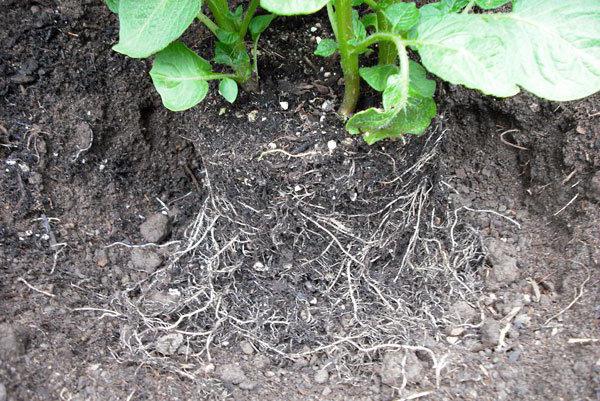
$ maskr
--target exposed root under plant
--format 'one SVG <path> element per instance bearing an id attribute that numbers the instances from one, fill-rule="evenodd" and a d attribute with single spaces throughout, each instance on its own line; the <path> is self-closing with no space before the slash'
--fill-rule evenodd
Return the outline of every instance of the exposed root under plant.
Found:
<path id="1" fill-rule="evenodd" d="M 212 166 L 206 167 L 203 183 L 207 196 L 166 268 L 115 300 L 128 320 L 127 333 L 121 336 L 130 358 L 153 362 L 188 376 L 196 376 L 210 360 L 212 348 L 246 337 L 259 348 L 285 358 L 296 358 L 319 352 L 333 362 L 341 379 L 350 379 L 386 350 L 419 348 L 429 353 L 437 382 L 446 363 L 444 357 L 423 345 L 444 323 L 444 315 L 454 301 L 476 299 L 480 288 L 477 270 L 483 261 L 480 238 L 476 231 L 463 222 L 461 208 L 448 203 L 448 186 L 443 184 L 443 166 L 438 165 L 436 155 L 444 135 L 439 128 L 428 140 L 403 148 L 402 154 L 388 155 L 386 182 L 371 182 L 353 201 L 355 213 L 341 212 L 331 200 L 344 195 L 373 168 L 373 157 L 339 159 L 349 173 L 336 179 L 336 187 L 330 188 L 313 181 L 311 186 L 291 186 L 284 181 L 273 184 L 275 189 L 260 206 L 244 196 L 243 189 L 218 187 L 212 179 Z M 157 340 L 167 335 L 191 351 L 182 361 L 162 357 L 156 350 Z M 303 177 L 310 176 L 309 170 L 303 172 Z"/>

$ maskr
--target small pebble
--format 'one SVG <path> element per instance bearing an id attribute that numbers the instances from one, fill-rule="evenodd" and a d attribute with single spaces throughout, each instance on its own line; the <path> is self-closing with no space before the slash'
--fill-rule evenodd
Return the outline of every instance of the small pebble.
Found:
<path id="1" fill-rule="evenodd" d="M 247 114 L 247 118 L 249 122 L 255 122 L 257 119 L 258 114 L 258 110 L 253 110 Z"/>
<path id="2" fill-rule="evenodd" d="M 283 102 L 280 102 L 280 105 L 283 110 L 288 110 L 289 108 L 289 103 L 285 101 L 281 101 Z"/>

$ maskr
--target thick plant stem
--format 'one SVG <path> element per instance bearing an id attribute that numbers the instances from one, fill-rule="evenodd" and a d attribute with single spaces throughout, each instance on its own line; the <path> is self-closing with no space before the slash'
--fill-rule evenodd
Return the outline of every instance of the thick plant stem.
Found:
<path id="1" fill-rule="evenodd" d="M 335 19 L 341 60 L 341 64 L 344 77 L 345 93 L 339 112 L 343 117 L 349 117 L 355 110 L 358 100 L 360 92 L 360 82 L 359 71 L 358 54 L 353 53 L 349 42 L 354 36 L 352 21 L 352 0 L 334 0 L 335 10 Z"/>
<path id="2" fill-rule="evenodd" d="M 378 59 L 378 64 L 380 65 L 395 64 L 397 54 L 394 47 L 394 44 L 389 42 L 379 42 Z M 377 16 L 378 32 L 386 32 L 390 30 L 389 22 L 381 10 L 376 13 Z"/>

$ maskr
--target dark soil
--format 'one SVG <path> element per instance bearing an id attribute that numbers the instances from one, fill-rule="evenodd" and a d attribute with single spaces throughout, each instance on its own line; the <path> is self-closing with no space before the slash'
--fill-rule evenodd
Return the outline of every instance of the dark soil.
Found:
<path id="1" fill-rule="evenodd" d="M 286 399 L 387 400 L 421 394 L 421 400 L 595 400 L 600 396 L 599 297 L 600 237 L 600 97 L 564 104 L 545 102 L 525 94 L 504 101 L 442 83 L 437 94 L 440 115 L 426 136 L 369 147 L 358 138 L 349 138 L 335 113 L 322 104 L 340 101 L 339 70 L 334 61 L 313 58 L 315 36 L 328 36 L 324 15 L 275 22 L 284 35 L 275 39 L 267 30 L 261 42 L 261 93 L 245 93 L 231 106 L 214 94 L 193 110 L 175 114 L 164 110 L 146 72 L 151 62 L 128 59 L 110 50 L 117 36 L 116 18 L 97 1 L 0 1 L 0 7 L 0 205 L 0 400 L 95 400 Z M 423 195 L 424 222 L 419 220 L 421 252 L 404 267 L 403 258 L 414 234 L 414 208 L 387 210 L 389 204 L 414 191 Z M 170 217 L 159 247 L 129 248 L 146 242 L 139 225 L 161 211 Z M 194 239 L 193 225 L 203 210 L 217 219 L 195 254 L 173 254 Z M 187 341 L 172 350 L 162 328 L 205 304 L 211 307 L 177 327 Z M 186 34 L 186 41 L 206 56 L 211 39 L 198 27 Z M 343 262 L 349 254 L 363 258 L 346 280 Z M 435 257 L 451 256 L 445 263 L 427 265 L 429 249 Z M 496 344 L 502 328 L 506 327 L 505 345 Z M 209 303 L 208 284 L 220 300 Z M 402 172 L 416 163 L 419 167 L 406 176 Z M 388 311 L 381 299 L 395 300 Z M 327 274 L 341 271 L 342 281 Z"/>

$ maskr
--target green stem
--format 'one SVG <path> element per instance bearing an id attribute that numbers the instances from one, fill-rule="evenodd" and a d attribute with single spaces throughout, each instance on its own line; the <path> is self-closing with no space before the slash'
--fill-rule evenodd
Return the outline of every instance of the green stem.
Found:
<path id="1" fill-rule="evenodd" d="M 235 26 L 233 22 L 229 16 L 229 9 L 228 5 L 227 0 L 207 0 L 207 5 L 215 19 L 218 26 L 228 31 L 233 32 L 237 31 Z"/>
<path id="2" fill-rule="evenodd" d="M 359 71 L 358 54 L 352 52 L 352 49 L 348 42 L 354 37 L 352 21 L 352 0 L 334 0 L 335 8 L 335 15 L 340 57 L 341 57 L 341 65 L 344 77 L 345 93 L 339 112 L 343 117 L 349 117 L 355 110 L 360 92 L 360 82 Z"/>
<path id="3" fill-rule="evenodd" d="M 328 2 L 326 6 L 329 20 L 333 33 L 337 41 L 338 34 L 337 33 L 337 27 L 336 23 L 335 14 L 332 3 Z"/>
<path id="4" fill-rule="evenodd" d="M 197 15 L 198 20 L 204 24 L 215 36 L 217 36 L 217 32 L 219 28 L 210 18 L 201 12 Z"/>
<path id="5" fill-rule="evenodd" d="M 260 0 L 251 0 L 249 4 L 243 21 L 238 32 L 241 39 L 243 40 L 246 35 L 248 28 L 253 17 L 259 5 Z"/>
<path id="6" fill-rule="evenodd" d="M 379 44 L 378 57 L 378 64 L 381 65 L 394 64 L 396 60 L 396 54 L 393 43 L 385 42 Z M 390 31 L 391 27 L 387 19 L 381 10 L 376 13 L 377 16 L 378 32 L 385 32 Z"/>
<path id="7" fill-rule="evenodd" d="M 468 14 L 471 10 L 475 3 L 475 0 L 470 0 L 466 7 L 463 9 L 462 14 Z"/>

